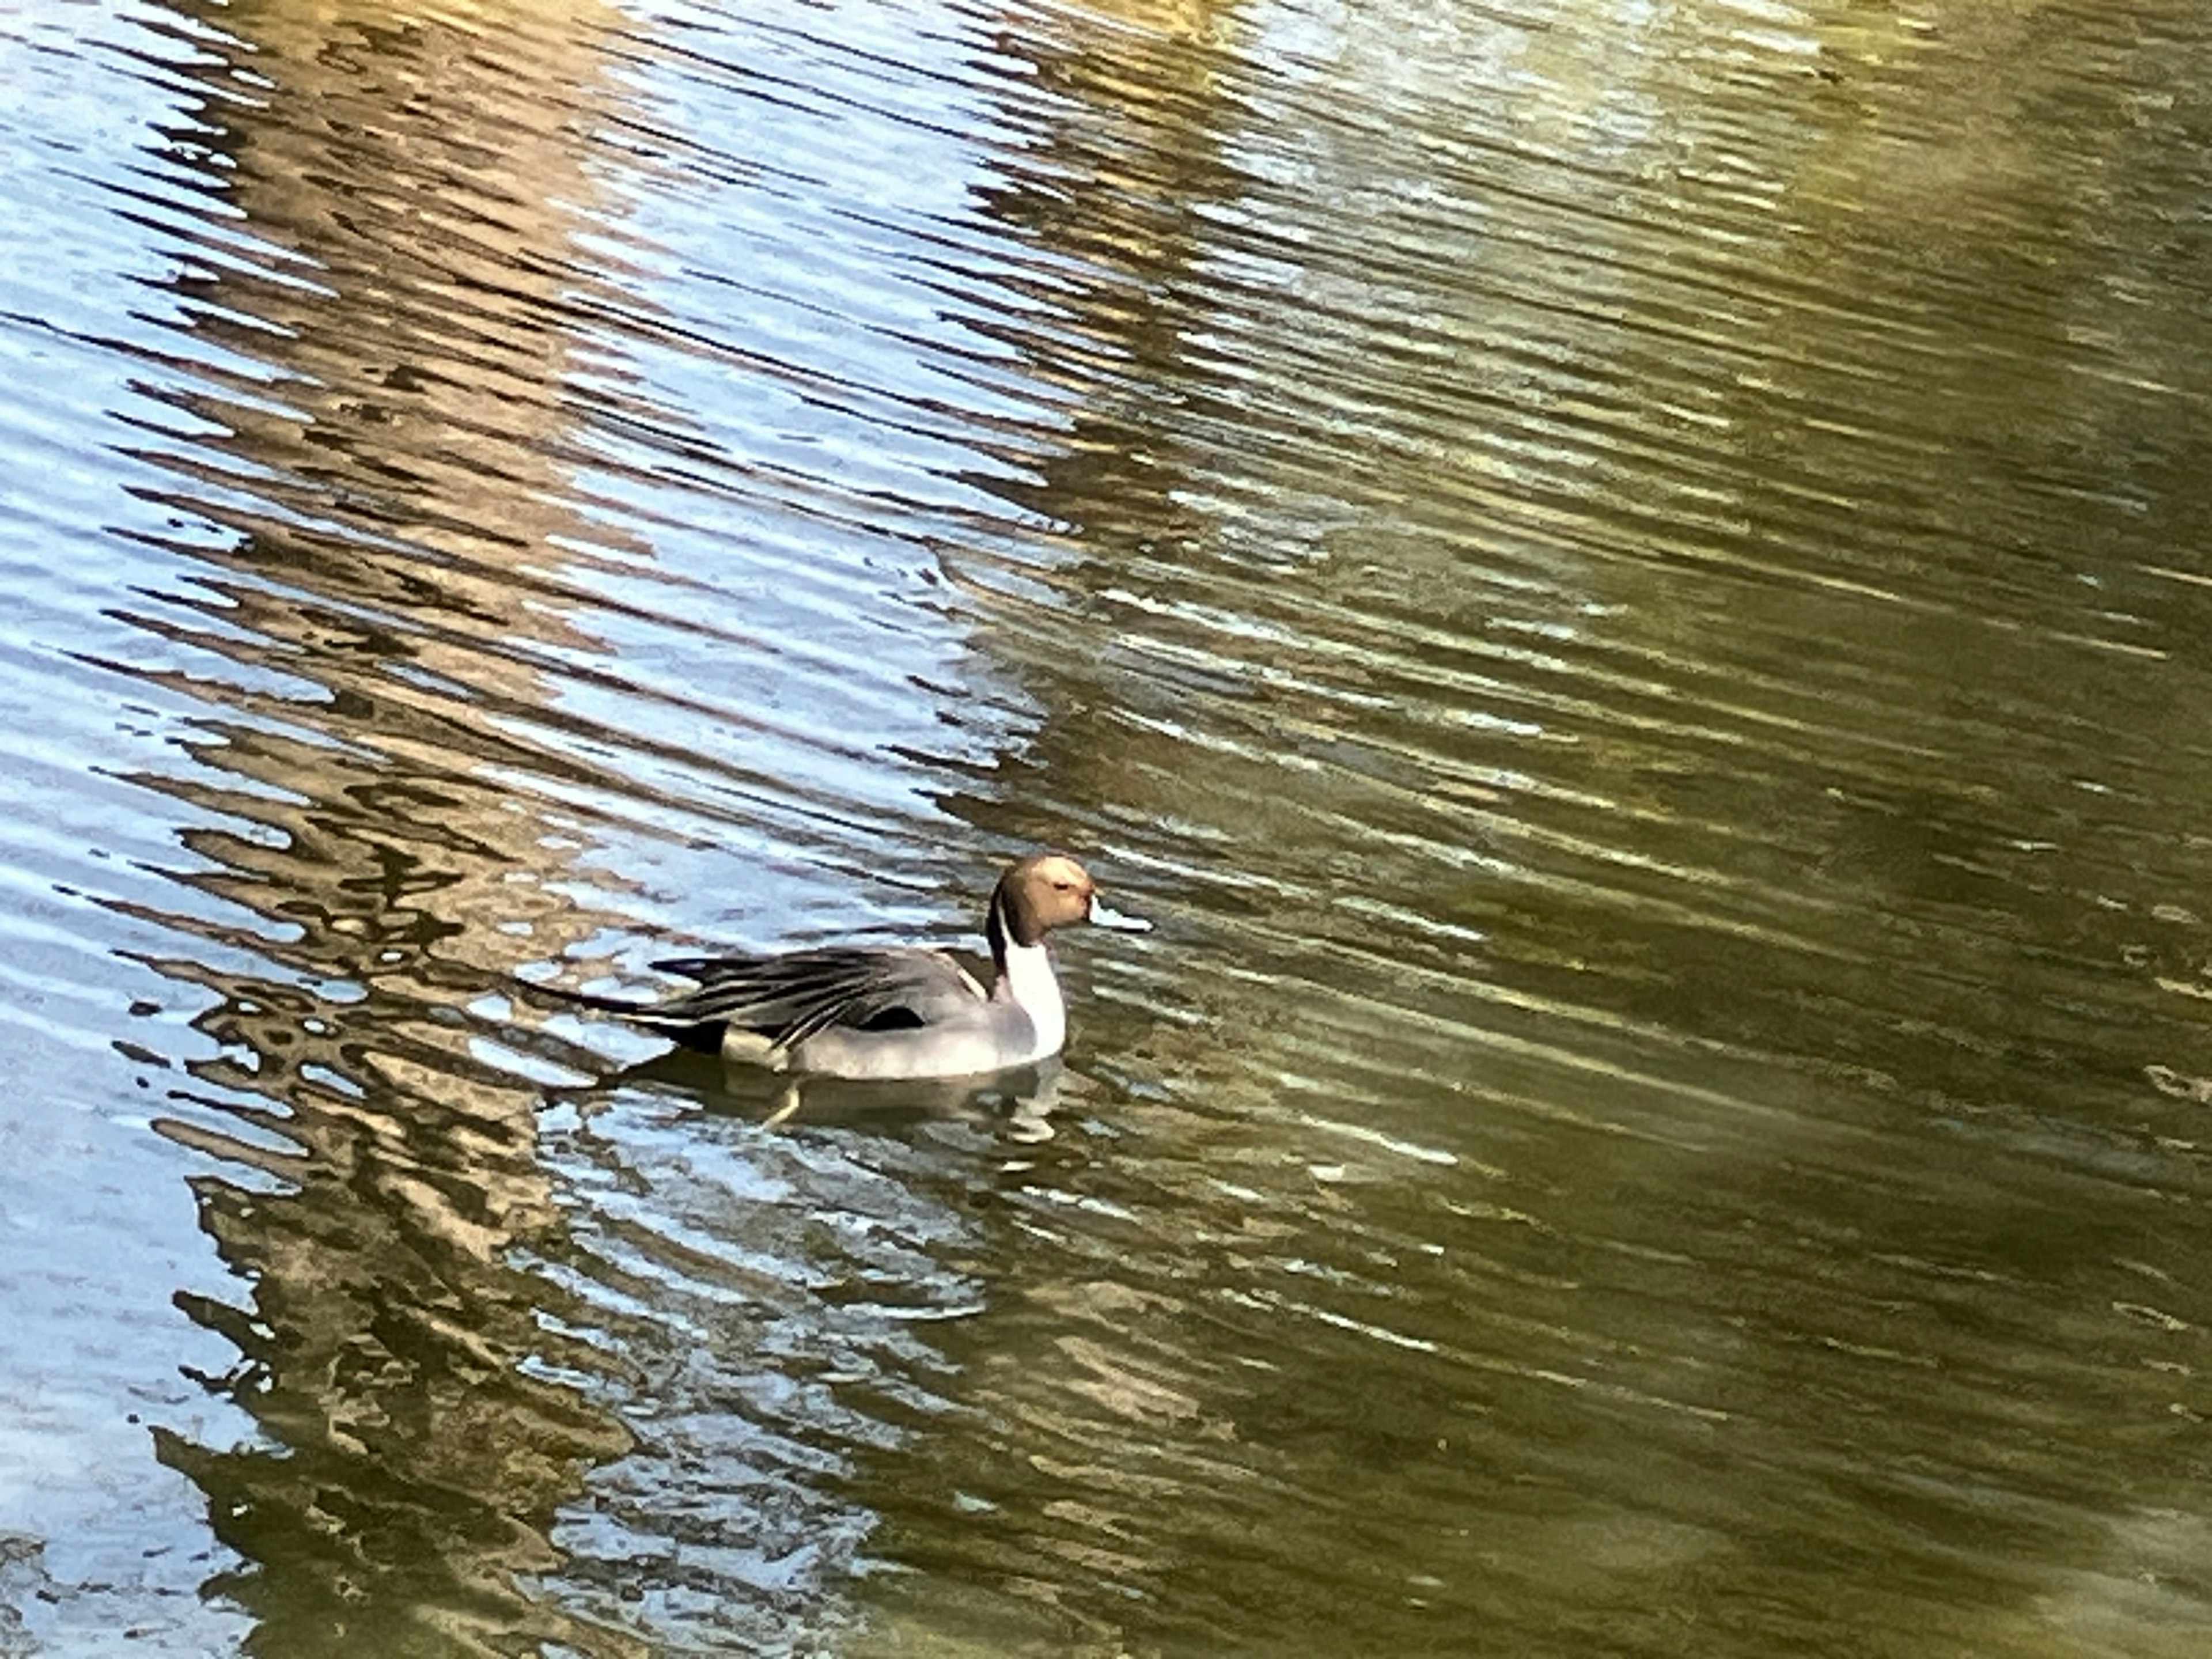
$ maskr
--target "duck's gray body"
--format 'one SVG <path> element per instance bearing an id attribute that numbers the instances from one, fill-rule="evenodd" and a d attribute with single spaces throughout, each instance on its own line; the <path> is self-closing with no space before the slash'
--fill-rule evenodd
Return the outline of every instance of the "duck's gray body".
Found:
<path id="1" fill-rule="evenodd" d="M 1044 939 L 1054 927 L 1107 917 L 1093 910 L 1095 884 L 1073 860 L 1049 853 L 1024 859 L 1005 872 L 992 898 L 985 925 L 996 974 L 988 991 L 951 957 L 921 947 L 820 947 L 775 955 L 671 959 L 653 966 L 695 981 L 697 988 L 658 1004 L 641 1005 L 589 995 L 578 1000 L 696 1046 L 716 1048 L 727 1058 L 781 1070 L 860 1080 L 975 1076 L 1033 1063 L 1059 1052 L 1066 1035 L 1065 1006 Z"/>

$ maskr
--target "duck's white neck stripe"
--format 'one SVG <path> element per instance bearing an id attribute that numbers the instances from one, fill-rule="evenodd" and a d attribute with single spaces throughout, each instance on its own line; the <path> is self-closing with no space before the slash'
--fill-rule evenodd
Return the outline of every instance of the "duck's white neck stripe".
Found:
<path id="1" fill-rule="evenodd" d="M 1024 946 L 1008 941 L 1004 951 L 1000 988 L 1005 995 L 1027 1014 L 1036 1035 L 1035 1059 L 1058 1052 L 1064 1043 L 1066 1030 L 1065 1005 L 1050 957 L 1044 945 Z"/>

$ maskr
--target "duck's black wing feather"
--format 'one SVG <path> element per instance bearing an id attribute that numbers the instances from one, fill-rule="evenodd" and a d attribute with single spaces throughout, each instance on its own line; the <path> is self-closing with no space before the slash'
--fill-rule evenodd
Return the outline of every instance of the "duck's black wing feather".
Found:
<path id="1" fill-rule="evenodd" d="M 734 1027 L 758 1033 L 787 1048 L 832 1026 L 878 1029 L 925 1025 L 984 1000 L 982 988 L 951 957 L 932 950 L 830 946 L 763 956 L 674 958 L 654 962 L 653 969 L 694 981 L 697 988 L 650 1005 L 589 996 L 578 998 L 638 1024 L 681 1035 L 708 1028 Z"/>

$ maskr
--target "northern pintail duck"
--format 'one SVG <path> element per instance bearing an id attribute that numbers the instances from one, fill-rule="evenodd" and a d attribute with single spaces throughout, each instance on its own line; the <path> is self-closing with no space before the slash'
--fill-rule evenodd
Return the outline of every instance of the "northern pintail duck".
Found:
<path id="1" fill-rule="evenodd" d="M 1053 929 L 1084 921 L 1140 931 L 1149 924 L 1115 915 L 1098 903 L 1096 883 L 1076 860 L 1059 853 L 1042 853 L 1021 859 L 1004 871 L 988 904 L 984 928 L 996 975 L 988 991 L 950 955 L 924 947 L 825 946 L 773 954 L 661 960 L 652 967 L 695 981 L 696 988 L 657 1003 L 641 1004 L 586 994 L 561 994 L 694 1046 L 776 1070 L 846 1079 L 907 1079 L 981 1075 L 1030 1064 L 1058 1053 L 1066 1039 L 1066 1006 L 1045 941 Z"/>

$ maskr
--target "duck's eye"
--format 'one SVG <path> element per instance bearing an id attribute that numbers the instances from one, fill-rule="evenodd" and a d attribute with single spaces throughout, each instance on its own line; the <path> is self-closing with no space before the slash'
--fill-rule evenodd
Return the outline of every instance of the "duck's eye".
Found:
<path id="1" fill-rule="evenodd" d="M 1073 890 L 1073 883 L 1066 880 L 1055 880 L 1053 884 L 1056 891 L 1066 892 Z"/>

